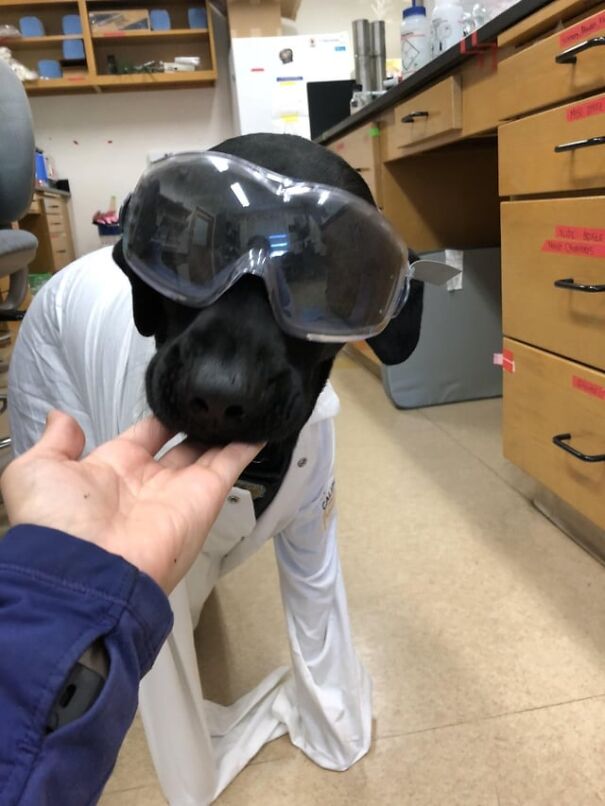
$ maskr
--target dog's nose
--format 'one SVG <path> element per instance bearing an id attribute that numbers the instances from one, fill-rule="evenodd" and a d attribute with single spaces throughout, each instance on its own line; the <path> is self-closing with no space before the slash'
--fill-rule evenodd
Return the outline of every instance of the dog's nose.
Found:
<path id="1" fill-rule="evenodd" d="M 206 419 L 218 422 L 225 420 L 230 420 L 234 422 L 243 420 L 245 416 L 245 408 L 243 402 L 236 402 L 231 398 L 226 398 L 222 395 L 205 393 L 204 396 L 193 395 L 189 402 L 189 408 L 191 413 L 195 419 Z"/>
<path id="2" fill-rule="evenodd" d="M 195 421 L 216 424 L 236 424 L 245 420 L 249 402 L 242 385 L 237 378 L 227 378 L 220 376 L 213 378 L 201 372 L 189 384 L 188 393 L 186 397 L 186 404 L 190 417 Z"/>

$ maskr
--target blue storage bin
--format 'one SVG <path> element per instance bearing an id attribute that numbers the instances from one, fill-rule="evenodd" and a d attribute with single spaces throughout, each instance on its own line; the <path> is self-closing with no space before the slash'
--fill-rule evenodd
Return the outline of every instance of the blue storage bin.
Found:
<path id="1" fill-rule="evenodd" d="M 45 29 L 40 19 L 34 16 L 26 16 L 19 19 L 19 27 L 21 32 L 24 37 L 36 37 L 45 35 Z"/>
<path id="2" fill-rule="evenodd" d="M 150 11 L 150 21 L 152 30 L 161 31 L 171 30 L 171 21 L 169 13 L 167 10 L 159 9 L 154 9 Z"/>
<path id="3" fill-rule="evenodd" d="M 85 54 L 83 40 L 68 40 L 64 41 L 62 47 L 64 60 L 76 60 L 80 61 L 85 59 Z"/>
<path id="4" fill-rule="evenodd" d="M 62 30 L 65 35 L 73 35 L 82 34 L 81 20 L 79 15 L 73 14 L 63 15 L 62 22 Z"/>
<path id="5" fill-rule="evenodd" d="M 48 176 L 45 157 L 44 159 L 44 153 L 36 149 L 35 156 L 35 177 L 37 183 L 47 185 L 48 183 Z"/>
<path id="6" fill-rule="evenodd" d="M 188 7 L 188 19 L 189 27 L 193 29 L 206 29 L 208 25 L 207 11 L 205 7 Z"/>
<path id="7" fill-rule="evenodd" d="M 38 61 L 38 71 L 41 78 L 51 79 L 62 78 L 62 69 L 59 61 L 52 59 L 45 59 Z"/>

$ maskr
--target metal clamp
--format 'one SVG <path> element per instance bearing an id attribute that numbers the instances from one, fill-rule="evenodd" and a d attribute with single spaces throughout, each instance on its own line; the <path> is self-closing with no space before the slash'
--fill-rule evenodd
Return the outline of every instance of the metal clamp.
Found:
<path id="1" fill-rule="evenodd" d="M 402 117 L 401 120 L 402 123 L 413 123 L 416 118 L 429 118 L 429 112 L 425 111 L 415 111 L 417 112 L 412 112 Z"/>
<path id="2" fill-rule="evenodd" d="M 605 462 L 605 454 L 589 455 L 581 452 L 566 443 L 571 439 L 572 435 L 568 433 L 554 436 L 552 440 L 555 445 L 576 458 L 583 462 L 592 463 Z"/>
<path id="3" fill-rule="evenodd" d="M 605 36 L 600 36 L 586 40 L 571 47 L 562 52 L 555 57 L 555 62 L 559 64 L 575 64 L 577 61 L 577 54 L 594 47 L 605 46 Z"/>
<path id="4" fill-rule="evenodd" d="M 573 141 L 555 146 L 554 151 L 557 153 L 600 145 L 605 145 L 605 136 L 597 136 L 581 140 Z"/>
<path id="5" fill-rule="evenodd" d="M 598 285 L 594 284 L 588 284 L 576 283 L 573 278 L 566 278 L 564 279 L 557 280 L 553 283 L 555 287 L 562 288 L 569 290 L 591 293 L 598 293 L 605 292 L 605 284 Z"/>

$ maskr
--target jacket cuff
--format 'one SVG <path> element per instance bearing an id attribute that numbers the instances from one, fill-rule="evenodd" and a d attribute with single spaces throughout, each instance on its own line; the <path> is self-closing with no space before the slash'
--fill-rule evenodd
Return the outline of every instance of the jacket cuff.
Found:
<path id="1" fill-rule="evenodd" d="M 128 607 L 143 630 L 137 647 L 143 674 L 150 668 L 172 626 L 173 616 L 167 596 L 153 580 L 119 555 L 113 554 L 92 543 L 51 528 L 29 525 L 19 525 L 10 529 L 2 541 L 0 565 L 38 579 L 40 583 L 64 588 L 73 592 L 78 591 L 113 603 L 118 610 Z"/>

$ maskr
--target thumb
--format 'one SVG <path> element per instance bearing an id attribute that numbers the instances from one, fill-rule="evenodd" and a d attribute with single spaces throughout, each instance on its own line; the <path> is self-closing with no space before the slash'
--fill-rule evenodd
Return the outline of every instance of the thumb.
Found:
<path id="1" fill-rule="evenodd" d="M 85 442 L 85 436 L 80 426 L 74 418 L 57 410 L 51 410 L 48 415 L 44 433 L 36 445 L 26 455 L 38 458 L 45 457 L 66 460 L 75 460 L 79 458 L 84 448 Z"/>

